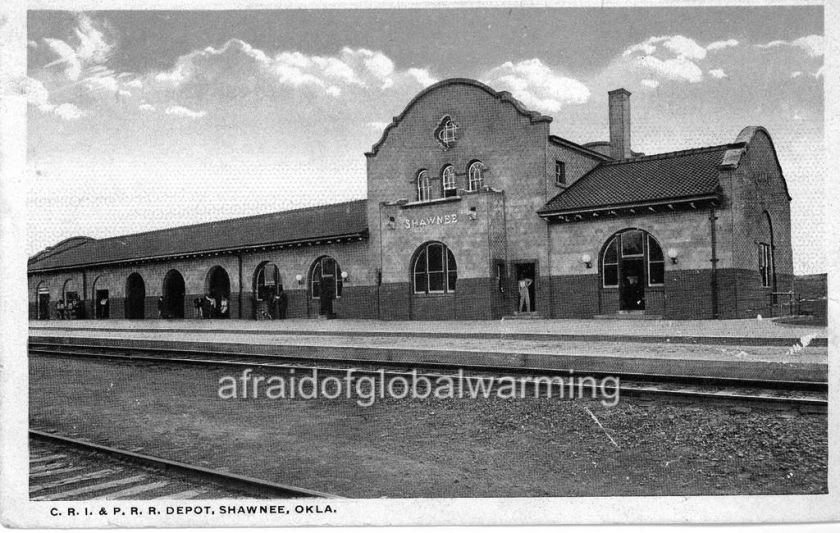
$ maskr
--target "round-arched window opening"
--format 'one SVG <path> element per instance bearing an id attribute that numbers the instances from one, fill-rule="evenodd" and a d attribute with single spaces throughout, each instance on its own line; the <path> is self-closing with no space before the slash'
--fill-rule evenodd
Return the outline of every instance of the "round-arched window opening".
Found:
<path id="1" fill-rule="evenodd" d="M 457 196 L 456 181 L 456 177 L 454 167 L 451 165 L 447 165 L 443 170 L 441 175 L 442 177 L 442 194 L 444 198 Z"/>
<path id="2" fill-rule="evenodd" d="M 430 180 L 428 171 L 424 170 L 419 171 L 416 179 L 417 197 L 417 201 L 426 201 L 430 200 Z"/>
<path id="3" fill-rule="evenodd" d="M 412 282 L 414 294 L 439 294 L 454 293 L 456 289 L 457 275 L 457 264 L 453 253 L 441 242 L 431 242 L 422 245 L 417 249 L 412 265 Z"/>
<path id="4" fill-rule="evenodd" d="M 480 161 L 475 161 L 470 164 L 468 171 L 468 190 L 472 191 L 476 191 L 484 186 L 484 181 L 485 165 Z"/>

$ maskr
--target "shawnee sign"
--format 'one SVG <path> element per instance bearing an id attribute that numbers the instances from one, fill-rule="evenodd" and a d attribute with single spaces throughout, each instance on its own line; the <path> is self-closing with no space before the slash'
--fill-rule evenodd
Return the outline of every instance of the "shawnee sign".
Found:
<path id="1" fill-rule="evenodd" d="M 454 224 L 458 222 L 458 217 L 457 213 L 451 213 L 453 214 L 432 216 L 416 219 L 403 219 L 403 227 L 406 229 L 435 225 L 443 225 Z"/>

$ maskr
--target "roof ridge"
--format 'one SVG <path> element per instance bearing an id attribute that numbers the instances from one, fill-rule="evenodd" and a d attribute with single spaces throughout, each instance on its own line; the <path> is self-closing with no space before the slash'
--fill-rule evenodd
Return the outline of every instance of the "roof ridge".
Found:
<path id="1" fill-rule="evenodd" d="M 158 229 L 95 239 L 91 242 L 103 242 L 126 238 L 170 231 L 179 229 L 196 228 L 215 224 L 254 219 L 274 215 L 299 212 L 309 210 L 313 210 L 326 207 L 338 206 L 366 201 L 366 199 L 356 199 L 330 204 L 323 204 L 280 211 L 276 211 L 265 213 L 225 219 L 216 220 L 166 228 L 162 228 Z"/>
<path id="2" fill-rule="evenodd" d="M 602 162 L 600 166 L 608 166 L 624 164 L 661 159 L 665 159 L 687 155 L 703 153 L 714 151 L 741 147 L 741 143 L 726 143 L 724 144 L 694 148 L 648 155 L 619 160 L 607 161 Z"/>

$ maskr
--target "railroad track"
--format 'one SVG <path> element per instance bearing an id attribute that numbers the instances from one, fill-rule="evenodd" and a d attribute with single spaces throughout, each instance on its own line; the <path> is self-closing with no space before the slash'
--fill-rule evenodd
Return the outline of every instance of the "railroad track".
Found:
<path id="1" fill-rule="evenodd" d="M 117 499 L 176 499 L 261 498 L 340 498 L 339 496 L 193 465 L 102 445 L 45 431 L 31 429 L 29 433 L 30 443 L 30 500 Z"/>
<path id="2" fill-rule="evenodd" d="M 535 377 L 556 377 L 581 380 L 588 376 L 597 379 L 609 377 L 616 378 L 614 385 L 608 385 L 599 391 L 604 395 L 618 394 L 624 396 L 655 398 L 671 397 L 695 401 L 737 403 L 749 402 L 776 407 L 798 409 L 810 412 L 827 412 L 827 382 L 768 380 L 688 375 L 661 375 L 625 372 L 610 373 L 601 371 L 546 369 L 542 368 L 501 367 L 420 362 L 410 367 L 403 363 L 377 362 L 350 360 L 340 358 L 309 360 L 267 355 L 244 354 L 164 348 L 141 348 L 76 344 L 69 345 L 38 342 L 29 344 L 29 353 L 33 355 L 90 358 L 138 363 L 214 366 L 258 369 L 277 372 L 318 371 L 319 376 L 346 376 L 348 369 L 354 369 L 354 377 L 369 376 L 376 378 L 398 378 L 425 377 L 433 381 L 439 378 L 456 377 L 474 381 L 489 380 L 503 376 L 518 376 L 519 383 L 529 386 L 541 386 L 532 382 Z M 468 374 L 453 374 L 452 370 L 462 370 Z"/>

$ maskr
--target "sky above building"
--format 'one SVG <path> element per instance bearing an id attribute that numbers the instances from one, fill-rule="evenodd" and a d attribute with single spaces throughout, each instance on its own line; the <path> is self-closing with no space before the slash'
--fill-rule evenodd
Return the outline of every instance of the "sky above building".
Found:
<path id="1" fill-rule="evenodd" d="M 477 79 L 498 90 L 508 90 L 528 107 L 554 117 L 551 133 L 579 143 L 608 139 L 607 91 L 623 86 L 632 93 L 632 148 L 650 154 L 732 142 L 745 125 L 762 125 L 770 131 L 791 193 L 795 269 L 798 274 L 826 271 L 823 212 L 824 205 L 823 12 L 820 6 L 754 7 L 342 10 L 186 11 L 30 12 L 28 18 L 28 254 L 74 235 L 103 237 L 366 197 L 365 153 L 379 139 L 384 128 L 420 90 L 439 80 L 456 76 Z"/>

